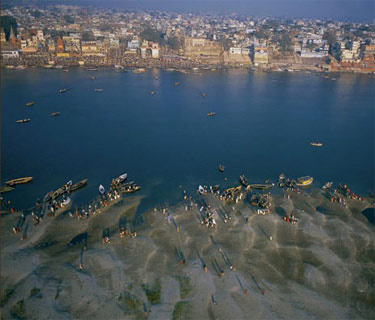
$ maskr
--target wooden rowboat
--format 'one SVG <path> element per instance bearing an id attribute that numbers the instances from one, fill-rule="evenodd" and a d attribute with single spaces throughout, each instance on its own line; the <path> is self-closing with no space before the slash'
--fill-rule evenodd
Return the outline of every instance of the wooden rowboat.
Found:
<path id="1" fill-rule="evenodd" d="M 10 180 L 6 182 L 6 185 L 11 186 L 17 185 L 18 184 L 22 184 L 30 182 L 33 178 L 34 177 L 21 177 L 23 178 L 18 178 Z"/>

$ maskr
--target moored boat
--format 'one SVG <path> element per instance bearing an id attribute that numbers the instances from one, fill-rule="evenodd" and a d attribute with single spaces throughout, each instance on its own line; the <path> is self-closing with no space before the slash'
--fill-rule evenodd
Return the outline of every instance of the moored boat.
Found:
<path id="1" fill-rule="evenodd" d="M 83 179 L 78 182 L 74 184 L 70 187 L 70 191 L 72 192 L 77 190 L 82 187 L 86 185 L 88 181 L 88 179 Z"/>
<path id="2" fill-rule="evenodd" d="M 100 185 L 99 188 L 99 193 L 103 195 L 105 193 L 105 189 L 103 185 Z"/>
<path id="3" fill-rule="evenodd" d="M 35 102 L 33 101 L 29 102 L 28 103 L 27 101 L 26 106 L 31 106 L 35 104 Z"/>
<path id="4" fill-rule="evenodd" d="M 13 186 L 19 184 L 24 184 L 29 182 L 34 178 L 32 177 L 21 177 L 23 178 L 18 178 L 10 180 L 6 182 L 6 185 L 11 186 Z"/>
<path id="5" fill-rule="evenodd" d="M 54 191 L 52 195 L 52 199 L 55 199 L 67 192 L 71 192 L 72 182 L 71 180 L 69 181 L 61 187 Z"/>
<path id="6" fill-rule="evenodd" d="M 311 142 L 310 145 L 313 146 L 318 147 L 322 147 L 323 145 L 323 143 L 319 142 Z"/>
<path id="7" fill-rule="evenodd" d="M 97 79 L 93 76 L 90 76 L 89 79 L 93 80 Z"/>
<path id="8" fill-rule="evenodd" d="M 332 187 L 333 183 L 334 182 L 327 182 L 327 183 L 323 185 L 322 189 L 328 189 Z"/>
<path id="9" fill-rule="evenodd" d="M 30 118 L 26 118 L 24 119 L 16 120 L 17 123 L 26 123 L 31 121 L 31 119 Z"/>
<path id="10" fill-rule="evenodd" d="M 43 202 L 47 202 L 51 200 L 53 196 L 53 191 L 48 192 L 45 196 L 44 195 Z"/>
<path id="11" fill-rule="evenodd" d="M 112 180 L 111 184 L 114 185 L 118 185 L 124 182 L 125 180 L 126 182 L 127 177 L 127 173 L 125 173 L 116 178 L 112 179 Z"/>
<path id="12" fill-rule="evenodd" d="M 139 68 L 134 70 L 133 69 L 133 73 L 137 73 L 135 74 L 139 73 L 143 73 L 147 71 L 143 68 Z"/>
<path id="13" fill-rule="evenodd" d="M 256 213 L 259 215 L 264 215 L 273 213 L 272 212 L 272 210 L 268 209 L 257 209 Z"/>
<path id="14" fill-rule="evenodd" d="M 243 175 L 240 175 L 240 178 L 239 176 L 241 184 L 246 187 L 248 186 L 248 182 L 245 176 L 245 175 L 241 174 Z"/>
<path id="15" fill-rule="evenodd" d="M 54 112 L 49 115 L 51 116 L 59 116 L 60 114 L 60 112 Z"/>
<path id="16" fill-rule="evenodd" d="M 123 186 L 120 190 L 120 192 L 124 194 L 133 193 L 140 190 L 141 188 L 141 187 L 133 182 L 132 183 L 128 183 Z"/>
<path id="17" fill-rule="evenodd" d="M 7 186 L 0 186 L 0 193 L 4 193 L 9 192 L 13 190 L 14 190 L 14 188 L 6 185 Z"/>
<path id="18" fill-rule="evenodd" d="M 250 186 L 249 184 L 250 188 L 255 189 L 266 190 L 272 188 L 273 185 L 271 184 L 250 184 Z"/>
<path id="19" fill-rule="evenodd" d="M 307 176 L 302 177 L 298 178 L 296 184 L 297 186 L 301 186 L 302 187 L 311 185 L 313 181 L 313 177 Z"/>

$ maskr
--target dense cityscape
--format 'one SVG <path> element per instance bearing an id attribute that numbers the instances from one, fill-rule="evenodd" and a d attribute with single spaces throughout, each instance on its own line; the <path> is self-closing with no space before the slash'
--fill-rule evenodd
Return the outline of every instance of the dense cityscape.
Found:
<path id="1" fill-rule="evenodd" d="M 375 24 L 315 20 L 259 18 L 232 16 L 180 14 L 165 12 L 148 12 L 85 8 L 74 6 L 59 5 L 42 9 L 34 7 L 13 7 L 2 11 L 1 28 L 1 51 L 2 65 L 8 68 L 22 68 L 35 66 L 47 68 L 62 68 L 68 66 L 105 67 L 150 67 L 186 69 L 193 68 L 243 68 L 280 71 L 312 70 L 317 71 L 344 71 L 370 73 L 375 72 Z"/>

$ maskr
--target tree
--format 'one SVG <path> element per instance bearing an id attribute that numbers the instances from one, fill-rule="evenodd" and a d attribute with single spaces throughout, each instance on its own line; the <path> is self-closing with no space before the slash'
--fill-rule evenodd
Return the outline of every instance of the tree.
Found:
<path id="1" fill-rule="evenodd" d="M 74 18 L 72 16 L 68 15 L 64 15 L 64 17 L 63 17 L 66 23 L 71 24 L 75 23 L 74 22 Z"/>
<path id="2" fill-rule="evenodd" d="M 337 41 L 337 40 L 336 36 L 334 32 L 325 32 L 323 35 L 323 39 L 326 40 L 327 40 L 327 42 L 330 46 L 334 45 Z"/>
<path id="3" fill-rule="evenodd" d="M 1 28 L 3 28 L 6 36 L 6 39 L 9 40 L 10 33 L 10 29 L 12 28 L 15 35 L 17 35 L 17 23 L 16 19 L 12 16 L 1 16 L 0 23 Z"/>
<path id="4" fill-rule="evenodd" d="M 265 27 L 268 29 L 273 29 L 275 32 L 279 27 L 279 23 L 275 20 L 270 20 L 266 22 Z"/>
<path id="5" fill-rule="evenodd" d="M 266 30 L 263 26 L 261 26 L 258 31 L 257 31 L 254 33 L 257 38 L 262 39 L 266 39 L 268 38 L 268 34 Z"/>
<path id="6" fill-rule="evenodd" d="M 162 36 L 158 31 L 153 29 L 149 27 L 146 27 L 141 33 L 140 35 L 143 40 L 144 40 L 161 43 L 163 42 L 163 40 Z"/>
<path id="7" fill-rule="evenodd" d="M 171 36 L 173 37 L 169 37 L 167 41 L 168 46 L 169 46 L 174 50 L 178 50 L 180 46 L 180 42 L 178 38 L 175 36 Z"/>
<path id="8" fill-rule="evenodd" d="M 229 49 L 232 44 L 232 40 L 231 40 L 227 38 L 222 38 L 220 41 L 220 42 L 223 47 L 225 51 L 229 51 Z"/>
<path id="9" fill-rule="evenodd" d="M 85 41 L 95 41 L 95 37 L 93 32 L 91 31 L 84 31 L 82 34 L 82 40 Z"/>
<path id="10" fill-rule="evenodd" d="M 287 51 L 291 51 L 292 47 L 292 39 L 290 35 L 286 33 L 285 33 L 281 35 L 281 36 L 278 40 L 280 46 L 282 51 L 287 52 Z"/>
<path id="11" fill-rule="evenodd" d="M 42 15 L 40 11 L 36 10 L 31 13 L 31 15 L 35 18 L 40 18 Z"/>

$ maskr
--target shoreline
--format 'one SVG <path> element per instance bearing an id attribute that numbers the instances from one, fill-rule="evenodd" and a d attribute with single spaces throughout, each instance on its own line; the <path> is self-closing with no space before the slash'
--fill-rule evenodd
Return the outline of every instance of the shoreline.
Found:
<path id="1" fill-rule="evenodd" d="M 266 66 L 262 67 L 246 66 L 225 66 L 215 65 L 202 67 L 202 66 L 183 67 L 175 66 L 163 66 L 133 65 L 129 65 L 118 67 L 114 65 L 107 65 L 103 66 L 99 65 L 86 65 L 82 66 L 76 65 L 63 65 L 53 66 L 35 65 L 31 66 L 25 65 L 6 65 L 2 64 L 1 69 L 12 70 L 40 69 L 51 70 L 65 70 L 74 69 L 90 71 L 109 70 L 121 71 L 143 69 L 148 70 L 157 69 L 167 71 L 175 71 L 185 73 L 198 73 L 208 71 L 212 72 L 217 71 L 223 71 L 242 70 L 251 73 L 282 73 L 286 72 L 291 73 L 305 73 L 328 74 L 361 74 L 374 75 L 375 71 L 353 70 L 342 70 L 338 69 L 332 70 L 328 68 L 320 68 L 308 65 L 301 65 L 300 68 L 288 67 L 283 66 L 278 67 Z M 98 69 L 96 70 L 88 70 L 90 69 Z"/>
<path id="2" fill-rule="evenodd" d="M 307 192 L 291 192 L 289 197 L 271 194 L 272 213 L 265 216 L 254 213 L 245 199 L 233 204 L 224 202 L 212 194 L 192 196 L 193 206 L 186 208 L 183 201 L 173 206 L 144 211 L 141 221 L 135 223 L 135 214 L 141 200 L 140 196 L 133 196 L 96 216 L 83 220 L 77 220 L 65 215 L 42 222 L 45 226 L 30 227 L 30 237 L 21 241 L 9 232 L 9 227 L 17 218 L 19 212 L 2 218 L 2 296 L 6 296 L 2 310 L 4 315 L 17 313 L 17 306 L 23 300 L 25 315 L 37 317 L 48 314 L 53 318 L 78 318 L 90 316 L 117 318 L 148 319 L 169 318 L 181 307 L 181 316 L 175 319 L 193 318 L 197 319 L 228 318 L 244 319 L 251 311 L 256 318 L 289 318 L 314 316 L 322 317 L 329 312 L 340 318 L 371 318 L 374 312 L 371 308 L 371 295 L 375 284 L 368 280 L 371 255 L 373 228 L 360 213 L 364 207 L 373 206 L 375 202 L 348 200 L 348 209 L 330 201 L 322 190 L 311 189 Z M 136 236 L 120 236 L 118 221 L 124 218 L 134 222 Z M 202 206 L 210 208 L 217 223 L 216 228 L 201 225 Z M 286 212 L 293 213 L 299 220 L 295 226 L 282 220 Z M 102 229 L 109 229 L 111 243 L 102 242 Z M 231 217 L 226 223 L 223 219 L 223 211 Z M 86 233 L 86 241 L 78 240 L 78 236 Z"/>

